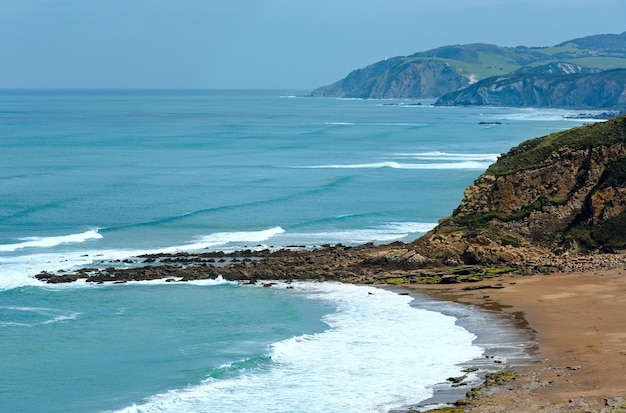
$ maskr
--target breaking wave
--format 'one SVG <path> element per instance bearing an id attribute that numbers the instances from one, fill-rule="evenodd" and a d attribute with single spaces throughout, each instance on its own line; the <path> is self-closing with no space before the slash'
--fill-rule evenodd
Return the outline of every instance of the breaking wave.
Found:
<path id="1" fill-rule="evenodd" d="M 69 244 L 82 243 L 89 240 L 97 239 L 101 239 L 102 235 L 96 230 L 91 230 L 81 233 L 49 237 L 29 237 L 21 238 L 19 243 L 7 244 L 0 245 L 0 252 L 11 252 L 25 248 L 49 248 L 64 244 Z"/>

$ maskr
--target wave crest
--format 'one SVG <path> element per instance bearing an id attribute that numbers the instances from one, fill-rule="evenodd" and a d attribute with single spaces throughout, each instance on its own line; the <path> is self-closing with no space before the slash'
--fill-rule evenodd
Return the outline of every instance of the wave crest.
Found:
<path id="1" fill-rule="evenodd" d="M 258 243 L 266 241 L 277 235 L 281 234 L 285 232 L 283 228 L 278 226 L 269 229 L 257 231 L 225 232 L 221 232 L 203 236 L 197 238 L 194 243 L 178 246 L 168 248 L 160 249 L 156 252 L 163 253 L 169 253 L 184 250 L 184 251 L 199 250 L 219 245 L 223 245 L 231 243 L 246 242 L 253 242 Z"/>
<path id="2" fill-rule="evenodd" d="M 420 160 L 433 160 L 456 161 L 486 161 L 493 162 L 497 161 L 499 154 L 493 153 L 484 153 L 480 154 L 468 153 L 452 153 L 436 151 L 429 152 L 405 153 L 398 153 L 394 155 L 397 156 Z"/>
<path id="3" fill-rule="evenodd" d="M 323 165 L 305 166 L 300 168 L 311 169 L 377 169 L 381 168 L 402 169 L 419 169 L 423 170 L 436 169 L 471 169 L 484 170 L 493 162 L 483 162 L 473 161 L 454 162 L 428 163 L 418 163 L 414 164 L 408 163 L 401 163 L 393 161 L 388 161 L 372 163 L 358 164 L 345 164 Z"/>
<path id="4" fill-rule="evenodd" d="M 94 239 L 100 239 L 104 237 L 96 230 L 91 230 L 81 233 L 60 236 L 44 237 L 28 237 L 19 239 L 23 242 L 11 244 L 6 244 L 0 245 L 0 252 L 11 252 L 25 248 L 49 248 L 64 244 L 79 243 Z"/>

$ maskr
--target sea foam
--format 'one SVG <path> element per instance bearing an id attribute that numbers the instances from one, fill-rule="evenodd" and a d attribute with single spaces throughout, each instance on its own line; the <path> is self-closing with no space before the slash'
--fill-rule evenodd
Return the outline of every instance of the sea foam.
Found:
<path id="1" fill-rule="evenodd" d="M 493 162 L 497 161 L 499 154 L 491 153 L 476 154 L 472 153 L 453 153 L 434 151 L 429 152 L 403 153 L 394 154 L 397 156 L 418 160 L 457 161 L 486 161 Z"/>
<path id="2" fill-rule="evenodd" d="M 392 222 L 379 227 L 362 229 L 318 231 L 310 233 L 287 231 L 280 226 L 257 231 L 245 231 L 221 232 L 200 236 L 188 243 L 166 247 L 140 250 L 136 249 L 78 249 L 61 253 L 49 253 L 43 252 L 13 256 L 0 256 L 0 264 L 2 268 L 0 275 L 0 290 L 6 290 L 25 286 L 42 285 L 34 276 L 42 272 L 70 271 L 85 267 L 104 267 L 125 265 L 120 261 L 150 254 L 165 254 L 211 250 L 233 251 L 244 248 L 249 249 L 249 244 L 254 244 L 254 248 L 263 249 L 273 246 L 304 245 L 314 247 L 324 244 L 342 243 L 347 244 L 360 244 L 370 242 L 388 242 L 404 238 L 412 234 L 425 233 L 434 227 L 436 223 L 400 222 Z M 84 285 L 79 283 L 71 286 L 75 287 Z"/>
<path id="3" fill-rule="evenodd" d="M 96 230 L 90 230 L 85 232 L 81 233 L 67 235 L 47 237 L 25 237 L 20 239 L 22 242 L 17 243 L 0 245 L 0 252 L 11 252 L 25 248 L 51 248 L 59 245 L 66 244 L 82 243 L 88 240 L 97 239 L 101 239 L 102 235 Z"/>
<path id="4" fill-rule="evenodd" d="M 0 307 L 0 312 L 1 316 L 0 327 L 33 327 L 40 325 L 50 324 L 70 321 L 77 318 L 80 314 L 79 312 L 50 308 L 34 307 L 7 306 L 5 307 Z"/>
<path id="5" fill-rule="evenodd" d="M 583 123 L 600 121 L 597 119 L 591 118 L 587 119 L 579 118 L 580 111 L 566 109 L 550 108 L 520 108 L 512 112 L 500 115 L 499 118 L 504 120 L 519 121 L 557 121 L 568 120 Z M 595 114 L 599 114 L 603 111 L 597 111 L 591 110 L 584 113 Z"/>
<path id="6" fill-rule="evenodd" d="M 261 367 L 241 370 L 239 374 L 218 378 L 211 374 L 201 383 L 151 396 L 139 405 L 130 406 L 120 412 L 175 412 L 179 413 L 203 411 L 288 412 L 328 412 L 333 411 L 386 412 L 391 408 L 422 401 L 432 395 L 432 384 L 445 381 L 447 377 L 461 374 L 458 364 L 482 356 L 482 349 L 471 344 L 475 336 L 455 324 L 455 318 L 438 313 L 409 307 L 411 298 L 371 287 L 326 283 L 293 283 L 294 291 L 308 293 L 312 299 L 328 301 L 338 309 L 323 319 L 329 328 L 321 333 L 304 335 L 273 343 L 268 350 L 272 362 Z"/>
<path id="7" fill-rule="evenodd" d="M 394 161 L 385 161 L 380 162 L 357 164 L 335 164 L 323 165 L 303 166 L 298 168 L 313 169 L 377 169 L 381 168 L 426 170 L 431 169 L 468 169 L 485 170 L 492 162 L 463 161 L 461 162 L 445 162 L 423 163 L 401 163 Z"/>
<path id="8" fill-rule="evenodd" d="M 36 253 L 17 256 L 0 256 L 0 263 L 2 267 L 0 274 L 0 290 L 5 290 L 25 286 L 42 284 L 33 276 L 43 271 L 54 272 L 60 270 L 69 271 L 84 267 L 92 266 L 96 263 L 103 262 L 108 266 L 115 266 L 114 261 L 118 261 L 149 254 L 160 254 L 175 253 L 183 251 L 190 252 L 199 251 L 215 247 L 223 247 L 230 243 L 257 243 L 266 241 L 284 232 L 280 226 L 263 230 L 251 231 L 222 232 L 201 236 L 187 244 L 159 248 L 140 250 L 123 249 L 115 250 L 95 250 L 83 249 L 72 251 L 66 251 L 62 254 L 56 253 Z M 30 247 L 39 246 L 49 246 L 72 242 L 80 243 L 93 238 L 103 238 L 97 231 L 90 231 L 85 233 L 62 237 L 53 237 L 42 239 L 33 239 L 24 243 L 35 243 Z M 16 250 L 7 248 L 3 252 L 11 252 Z"/>

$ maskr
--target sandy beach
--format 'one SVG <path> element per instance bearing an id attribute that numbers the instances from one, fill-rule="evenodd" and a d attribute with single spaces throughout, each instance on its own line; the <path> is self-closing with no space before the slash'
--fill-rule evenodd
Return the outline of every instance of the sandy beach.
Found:
<path id="1" fill-rule="evenodd" d="M 481 391 L 478 399 L 471 402 L 467 408 L 468 412 L 572 412 L 576 411 L 603 412 L 626 411 L 626 405 L 618 399 L 626 395 L 626 270 L 615 269 L 590 273 L 578 273 L 501 277 L 476 284 L 485 287 L 500 286 L 505 288 L 486 288 L 463 290 L 469 284 L 433 285 L 417 285 L 409 287 L 438 299 L 450 300 L 514 314 L 522 314 L 536 334 L 539 342 L 538 363 L 531 366 L 516 368 L 519 374 L 515 380 L 502 386 Z"/>

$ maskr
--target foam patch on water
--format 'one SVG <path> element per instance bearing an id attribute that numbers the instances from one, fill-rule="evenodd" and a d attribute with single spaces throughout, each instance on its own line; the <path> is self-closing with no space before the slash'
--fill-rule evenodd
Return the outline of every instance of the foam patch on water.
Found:
<path id="1" fill-rule="evenodd" d="M 602 111 L 586 110 L 582 110 L 578 111 L 566 109 L 534 108 L 519 108 L 513 112 L 499 115 L 498 118 L 503 120 L 524 121 L 557 121 L 561 120 L 566 121 L 585 122 L 583 123 L 600 121 L 597 119 L 591 118 L 581 118 L 580 115 L 582 113 L 594 115 L 602 114 Z"/>
<path id="2" fill-rule="evenodd" d="M 24 307 L 9 306 L 5 307 L 0 307 L 0 327 L 34 327 L 40 325 L 67 322 L 76 319 L 81 313 L 70 311 L 50 308 L 30 307 Z"/>

